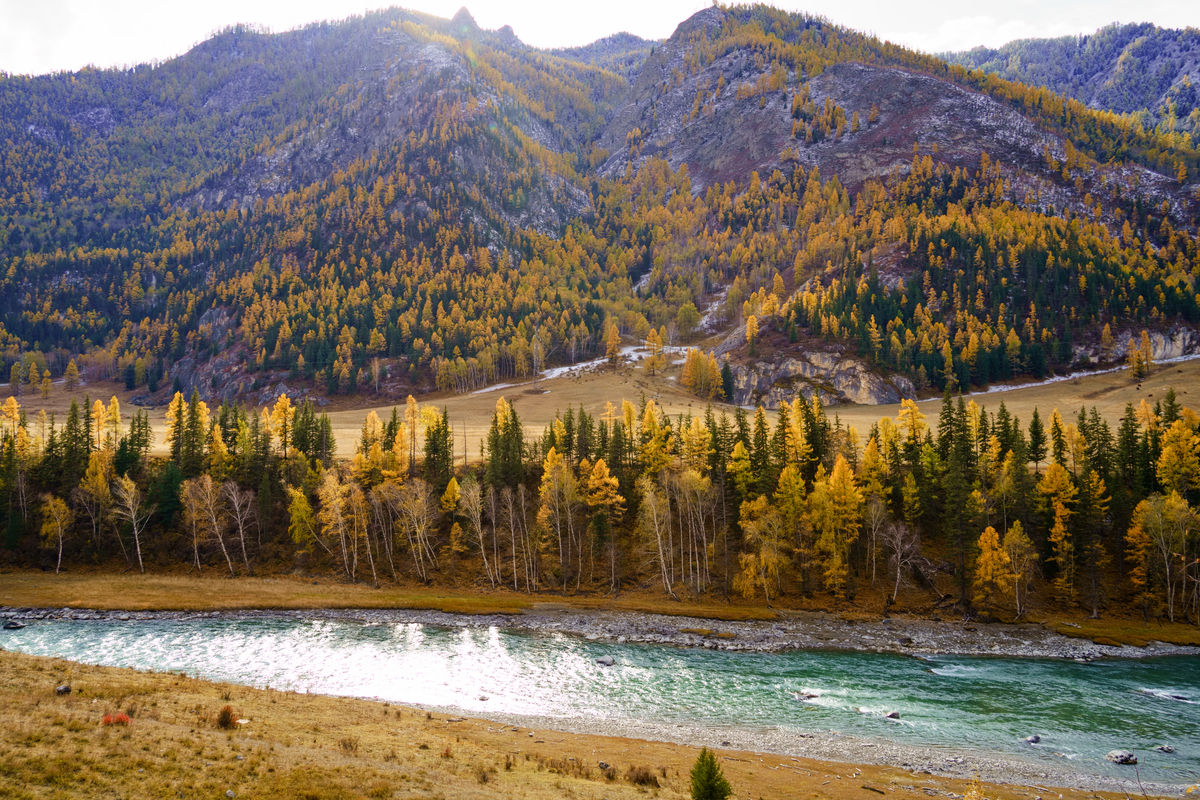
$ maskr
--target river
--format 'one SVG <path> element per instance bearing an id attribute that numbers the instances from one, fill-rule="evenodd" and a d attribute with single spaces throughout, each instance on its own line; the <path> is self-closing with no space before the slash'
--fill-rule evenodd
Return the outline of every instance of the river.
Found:
<path id="1" fill-rule="evenodd" d="M 174 619 L 46 620 L 0 636 L 4 649 L 101 665 L 184 673 L 204 679 L 285 690 L 379 699 L 547 727 L 700 742 L 855 761 L 908 763 L 906 753 L 920 753 L 923 765 L 944 760 L 948 771 L 996 773 L 976 766 L 989 761 L 1025 766 L 1015 778 L 1077 774 L 1093 785 L 1133 778 L 1132 768 L 1109 764 L 1104 755 L 1115 748 L 1136 751 L 1141 779 L 1181 788 L 1200 777 L 1200 657 L 1186 656 L 1077 662 L 1069 659 L 898 655 L 889 653 L 801 650 L 767 653 L 595 641 L 569 635 L 516 632 L 492 625 L 444 627 L 416 622 L 318 618 L 287 614 Z M 612 667 L 596 663 L 604 655 L 614 658 Z M 1158 752 L 1158 745 L 1171 745 L 1175 753 Z"/>

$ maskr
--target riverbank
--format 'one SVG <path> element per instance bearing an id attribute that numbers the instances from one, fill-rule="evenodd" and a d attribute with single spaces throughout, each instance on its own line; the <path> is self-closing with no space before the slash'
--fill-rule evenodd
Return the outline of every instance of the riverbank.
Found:
<path id="1" fill-rule="evenodd" d="M 1115 617 L 1097 620 L 1057 615 L 1019 624 L 947 621 L 897 613 L 887 617 L 863 607 L 829 610 L 802 608 L 771 608 L 745 603 L 680 603 L 658 595 L 570 596 L 412 586 L 373 587 L 322 578 L 284 576 L 227 578 L 218 576 L 97 572 L 50 573 L 22 571 L 0 573 L 0 617 L 102 613 L 300 610 L 340 614 L 423 612 L 409 619 L 453 626 L 467 623 L 459 616 L 479 617 L 474 624 L 490 624 L 537 633 L 560 632 L 589 638 L 740 650 L 775 651 L 794 648 L 868 650 L 910 654 L 1000 655 L 1093 659 L 1097 658 L 1200 653 L 1200 627 Z"/>
<path id="2" fill-rule="evenodd" d="M 518 613 L 475 612 L 467 614 L 437 609 L 361 608 L 249 609 L 219 610 L 111 610 L 107 609 L 0 607 L 0 619 L 32 624 L 45 620 L 191 620 L 218 617 L 236 619 L 263 617 L 324 618 L 382 624 L 414 623 L 451 628 L 502 628 L 537 635 L 562 634 L 600 642 L 649 644 L 749 652 L 780 652 L 788 650 L 831 650 L 890 653 L 919 657 L 939 655 L 1074 659 L 1083 662 L 1104 658 L 1140 658 L 1181 655 L 1200 655 L 1200 647 L 1150 641 L 1142 646 L 1100 644 L 1085 638 L 1068 637 L 1039 624 L 955 623 L 912 618 L 848 619 L 822 612 L 786 611 L 773 620 L 725 620 L 613 609 L 579 608 L 556 602 L 540 602 Z"/>
<path id="3" fill-rule="evenodd" d="M 6 733 L 0 740 L 0 794 L 11 797 L 82 796 L 164 797 L 183 787 L 200 796 L 283 798 L 302 796 L 316 800 L 357 797 L 552 798 L 645 798 L 647 789 L 629 779 L 650 774 L 658 784 L 657 798 L 687 798 L 687 775 L 701 742 L 685 745 L 599 735 L 569 732 L 427 712 L 373 701 L 278 692 L 125 669 L 101 667 L 0 651 L 0 721 Z M 923 774 L 924 766 L 876 766 L 762 753 L 759 746 L 741 749 L 734 742 L 717 752 L 738 797 L 858 798 L 880 794 L 902 797 L 961 797 L 972 791 L 970 779 Z M 983 784 L 974 796 L 1005 800 L 1038 796 L 1097 797 L 1091 789 L 1048 790 L 1046 780 L 1035 775 L 1008 775 L 1023 785 Z M 234 709 L 234 729 L 226 731 L 216 727 L 217 712 L 228 703 Z M 866 760 L 865 749 L 836 741 L 842 759 Z M 957 765 L 963 773 L 992 772 L 992 765 L 968 762 Z M 129 725 L 102 725 L 104 715 L 128 714 Z M 1141 793 L 1132 777 L 1124 791 L 1098 796 L 1121 797 Z M 55 687 L 69 683 L 71 694 L 56 695 Z"/>

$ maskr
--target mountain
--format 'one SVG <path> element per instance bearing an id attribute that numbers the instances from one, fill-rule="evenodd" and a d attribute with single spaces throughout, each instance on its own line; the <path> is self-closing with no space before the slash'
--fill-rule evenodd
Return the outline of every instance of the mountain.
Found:
<path id="1" fill-rule="evenodd" d="M 1141 115 L 1146 126 L 1164 125 L 1167 130 L 1184 131 L 1194 138 L 1200 131 L 1200 33 L 1197 29 L 1171 30 L 1145 23 L 1107 26 L 1090 35 L 1014 41 L 997 49 L 979 47 L 969 51 L 945 54 L 946 61 L 1035 86 L 1042 86 L 1079 100 L 1092 108 Z"/>
<path id="2" fill-rule="evenodd" d="M 1196 292 L 1199 153 L 1190 142 L 1055 94 L 899 48 L 817 18 L 756 6 L 704 9 L 658 44 L 623 34 L 580 48 L 550 52 L 528 47 L 509 29 L 483 31 L 464 8 L 450 21 L 396 9 L 276 35 L 234 28 L 161 65 L 0 80 L 0 352 L 14 374 L 61 373 L 74 357 L 93 375 L 119 378 L 157 398 L 174 386 L 216 397 L 276 395 L 280 390 L 397 395 L 436 388 L 458 392 L 603 354 L 611 331 L 702 345 L 732 364 L 739 401 L 774 400 L 798 388 L 834 399 L 887 400 L 918 389 L 943 390 L 1120 357 L 1130 337 L 1144 327 L 1165 332 L 1200 321 Z"/>
<path id="3" fill-rule="evenodd" d="M 657 42 L 646 40 L 631 34 L 623 32 L 603 38 L 585 46 L 550 51 L 558 56 L 615 72 L 630 81 L 635 79 L 645 60 L 652 52 Z"/>

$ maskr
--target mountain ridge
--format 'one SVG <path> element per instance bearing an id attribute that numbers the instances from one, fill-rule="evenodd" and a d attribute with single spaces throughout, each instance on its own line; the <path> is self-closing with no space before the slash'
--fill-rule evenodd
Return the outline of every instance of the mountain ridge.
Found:
<path id="1" fill-rule="evenodd" d="M 1141 116 L 1148 127 L 1163 125 L 1168 130 L 1196 134 L 1200 129 L 1200 95 L 1196 94 L 1200 78 L 1200 29 L 1164 29 L 1149 23 L 1113 24 L 1089 34 L 1042 39 L 1036 38 L 1016 40 L 997 48 L 976 47 L 971 50 L 941 54 L 947 61 L 1045 88 L 1076 98 L 1090 107 Z"/>
<path id="2" fill-rule="evenodd" d="M 282 385 L 332 393 L 462 390 L 603 354 L 610 331 L 709 347 L 686 309 L 709 307 L 722 335 L 742 338 L 720 351 L 737 365 L 756 358 L 744 324 L 751 316 L 783 335 L 776 358 L 811 337 L 932 390 L 1072 366 L 1075 336 L 1099 337 L 1101 328 L 1194 321 L 1198 153 L 1192 145 L 1042 91 L 968 71 L 811 17 L 757 6 L 704 9 L 659 44 L 620 34 L 571 51 L 537 51 L 506 31 L 483 31 L 466 15 L 449 21 L 397 9 L 275 36 L 234 28 L 157 68 L 0 80 L 1 135 L 14 142 L 0 186 L 0 345 L 7 364 L 59 373 L 79 355 L 94 372 L 161 393 L 170 385 L 230 397 Z"/>

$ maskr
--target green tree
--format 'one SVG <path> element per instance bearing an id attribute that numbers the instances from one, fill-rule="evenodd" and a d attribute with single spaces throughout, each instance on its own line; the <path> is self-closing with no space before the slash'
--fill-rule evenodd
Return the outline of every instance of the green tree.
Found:
<path id="1" fill-rule="evenodd" d="M 703 747 L 690 773 L 692 800 L 725 800 L 733 794 L 732 787 L 724 776 L 723 771 L 712 752 Z"/>

